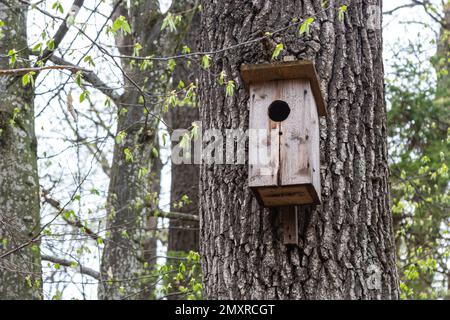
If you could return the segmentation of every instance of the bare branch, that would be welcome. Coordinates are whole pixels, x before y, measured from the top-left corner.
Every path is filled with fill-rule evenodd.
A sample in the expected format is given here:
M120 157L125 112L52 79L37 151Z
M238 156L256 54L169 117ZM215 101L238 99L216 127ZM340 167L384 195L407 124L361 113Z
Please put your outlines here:
M99 280L100 278L100 274L99 272L95 270L81 265L77 262L66 259L55 257L47 255L41 255L41 259L45 261L47 261L58 264L62 266L69 267L76 266L75 270L76 269L79 273L84 274L90 276L95 279Z
M82 74L84 79L88 82L95 88L113 100L117 106L120 96L115 90L111 88L104 82L93 72L86 72L81 68L57 56L52 55L49 60L55 64L58 65L70 66L76 68L78 68L84 72Z
M178 219L188 221L192 221L199 222L199 217L196 215L186 213L172 212L158 212L158 215L156 216L160 217L172 219Z
M56 66L52 66L34 67L29 68L7 69L0 69L0 75L4 75L13 74L17 75L24 74L31 72L39 72L45 70L69 70L73 72L81 71L85 74L89 74L93 72L92 71L84 68L73 65L54 65Z
M63 220L64 220L70 225L77 228L84 230L84 234L85 233L92 239L97 241L100 237L100 236L89 228L84 225L81 220L77 217L75 217L71 219L67 218L63 215L62 216ZM64 210L61 206L59 201L56 200L52 198L48 195L48 191L44 189L42 193L45 202L49 204L54 208L60 212L63 212Z

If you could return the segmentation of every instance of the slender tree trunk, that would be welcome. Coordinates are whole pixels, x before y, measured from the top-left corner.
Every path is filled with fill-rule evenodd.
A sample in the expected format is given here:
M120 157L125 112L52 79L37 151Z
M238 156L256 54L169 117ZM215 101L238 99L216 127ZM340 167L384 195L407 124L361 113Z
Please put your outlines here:
M0 255L28 242L31 236L36 234L40 227L39 186L37 168L37 144L34 127L34 95L32 86L24 87L20 78L14 75L0 77ZM41 263L38 243L33 243L5 257L0 259L0 299L42 299ZM0 28L0 54L4 56L12 49L21 50L17 55L17 62L16 67L27 67L28 51L20 49L27 48L27 35L26 10L18 7L16 1L2 1L0 5L0 20L4 21L4 26ZM0 61L0 69L9 69L8 60L2 57Z
M198 184L199 166L192 164L182 164L176 165L172 164L171 201L171 211L183 212L198 215ZM198 252L199 248L199 240L198 223L187 221L171 219L169 225L168 252L182 252L186 253L192 250ZM198 110L193 108L182 108L171 111L171 122L174 128L189 128L194 121L198 121ZM186 204L178 207L178 203L182 202L183 196L187 196L188 200Z
M102 280L99 286L99 299L149 299L152 294L154 277L149 276L156 259L156 244L155 231L145 231L156 228L157 222L152 213L157 208L161 164L158 157L152 152L153 148L158 149L158 119L150 115L146 115L147 110L153 114L157 112L152 100L146 95L146 109L140 100L142 93L135 87L134 82L148 93L157 94L157 87L160 74L155 71L141 71L138 64L130 65L130 59L124 59L121 65L129 78L125 79L126 90L122 97L118 109L118 140L115 145L107 204L107 229L110 235L107 239L102 258L101 267ZM132 1L129 7L124 3L119 6L116 17L123 15L132 27L132 35L117 34L116 41L122 55L132 55L134 45L139 42L142 47L141 55L146 56L154 53L155 47L154 42L160 27L160 15L157 1Z
M200 172L201 195L200 202L202 264L206 297L212 299L394 299L399 296L389 195L386 132L386 110L384 96L382 49L382 31L374 24L374 13L381 13L381 0L348 2L348 9L343 22L338 20L338 8L345 3L327 1L333 9L324 10L319 0L297 1L277 1L259 0L244 2L225 0L203 1L201 40L203 51L218 50L250 40L260 35L287 26L293 18L304 19L315 15L310 35L298 36L297 27L273 35L274 42L284 44L284 54L315 61L328 107L328 116L321 120L321 168L322 204L315 207L299 207L299 246L287 246L283 244L280 217L276 210L268 210L260 207L248 187L247 165L202 165ZM200 103L203 129L248 128L248 95L240 75L240 64L266 62L273 52L261 43L252 43L211 57L211 70L202 74L200 90ZM223 70L236 84L234 96L226 97L225 90L212 75L219 74Z
M198 215L198 208L199 166L193 163L193 152L190 158L193 164L172 164L171 199L171 211L183 212ZM169 252L186 252L199 250L199 240L198 223L171 219L170 223L168 247ZM198 106L184 106L171 109L169 115L172 128L177 129L187 129L191 127L192 123L199 120ZM199 30L200 16L197 12L193 16L184 17L187 21L184 32L185 36L172 53L180 52L181 44L186 45L190 48L192 52L197 51L197 41ZM186 61L181 61L174 70L173 81L174 86L177 86L180 80L187 85L191 83L196 83L199 75L197 66L193 65L188 66ZM197 5L196 1L187 0L178 3L181 8L175 8L176 12L191 9ZM181 207L178 205L183 196L187 196L189 201Z
M438 73L437 94L438 102L448 105L450 81L450 75L449 77L450 69L450 3L446 3L443 7L443 11L444 15L440 32L440 37L438 40L437 52L436 57L437 62L435 65ZM439 99L443 99L443 101L439 101ZM441 71L446 70L443 72Z

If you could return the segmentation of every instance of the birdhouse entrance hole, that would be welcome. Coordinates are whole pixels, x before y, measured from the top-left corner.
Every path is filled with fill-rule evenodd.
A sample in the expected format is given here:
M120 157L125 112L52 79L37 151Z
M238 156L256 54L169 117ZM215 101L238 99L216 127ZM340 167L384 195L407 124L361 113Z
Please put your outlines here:
M291 111L290 107L289 106L285 101L277 100L271 103L268 109L268 114L270 119L273 121L277 122L281 122L287 119Z

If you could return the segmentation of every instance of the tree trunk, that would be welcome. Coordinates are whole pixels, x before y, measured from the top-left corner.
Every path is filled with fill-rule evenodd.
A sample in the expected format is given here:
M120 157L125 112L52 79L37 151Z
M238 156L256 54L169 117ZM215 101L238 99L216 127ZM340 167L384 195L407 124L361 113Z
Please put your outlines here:
M0 82L0 250L1 255L30 241L31 236L35 236L40 227L39 186L37 168L37 144L34 127L34 97L33 88L29 85L24 87L20 78L15 75L1 77ZM0 299L42 299L42 285L40 251L38 243L31 244L5 257L0 259ZM0 28L0 55L7 55L10 49L22 50L17 55L16 67L28 67L27 63L28 51L22 49L27 47L26 16L27 10L17 7L17 1L3 1L0 5L0 20L4 21L4 26ZM0 62L0 69L10 69L7 58L1 57Z
M437 93L437 99L443 99L443 103L448 105L448 94L450 82L450 75L449 77L450 69L450 3L444 3L443 8L443 14L444 14L438 42L436 58L437 61L436 66L436 70L438 74ZM442 70L446 70L443 73Z
M374 23L374 13L381 13L381 0L351 1L342 23L338 18L338 7L343 4L329 1L330 9L323 9L319 0L297 1L276 1L260 0L241 2L226 0L203 1L201 37L202 51L218 50L256 38L265 32L277 30L288 25L293 18L304 19L315 15L310 35L299 36L297 26L272 35L275 43L283 43L285 51L281 54L315 61L325 98L328 103L327 119L321 119L321 168L322 204L315 207L299 207L299 246L287 246L283 244L280 216L276 211L260 207L248 187L248 171L246 165L202 165L200 172L201 253L206 297L210 299L397 299L399 294L389 194L386 131L386 110L384 96L382 49L382 32ZM266 62L273 53L259 41L211 56L211 70L203 73L200 85L200 101L203 130L211 129L248 128L248 95L240 75L240 64ZM212 75L219 74L223 70L236 84L234 96L226 97L225 90Z
M99 299L149 299L152 293L154 279L149 275L156 260L156 244L155 231L145 231L156 228L157 222L152 213L156 209L159 192L160 165L159 158L152 152L153 148L158 149L158 119L145 113L146 109L140 100L141 93L130 80L145 88L146 92L155 94L160 74L155 71L141 71L138 64L130 65L130 59L124 59L121 64L129 79L125 79L126 90L121 99L118 108L118 134L125 133L115 145L107 203L107 229L110 234L106 241L101 264L102 281L99 286ZM126 4L120 4L115 17L122 15L126 18L132 29L132 35L117 34L116 41L122 55L132 55L134 43L142 44L142 55L146 56L154 53L155 47L154 41L160 26L160 15L157 1L131 1L129 9ZM147 109L153 114L157 111L146 93Z
M193 163L193 152L190 159L192 164L172 164L171 199L171 211L183 212L198 215L198 206L199 166ZM199 240L198 223L171 219L169 226L168 252L185 252L194 251L198 252L199 248ZM198 106L184 106L171 109L169 115L171 125L173 129L187 129L191 127L192 123L199 120ZM197 39L199 30L200 16L197 12L191 17L186 17L187 23L185 27L185 36L172 53L180 52L181 44L187 45L193 52L197 51ZM173 81L174 86L177 86L180 80L186 84L196 83L198 76L198 68L194 65L188 66L186 61L181 61L174 70ZM189 9L197 5L196 1L180 1L182 8L173 8L179 12ZM177 205L185 194L188 198L189 202L181 207Z

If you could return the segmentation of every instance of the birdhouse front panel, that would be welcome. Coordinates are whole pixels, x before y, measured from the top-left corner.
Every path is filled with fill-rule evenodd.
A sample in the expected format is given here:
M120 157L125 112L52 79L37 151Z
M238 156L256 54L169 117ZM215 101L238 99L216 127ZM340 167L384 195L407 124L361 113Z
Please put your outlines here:
M319 111L317 101L317 82L311 81L310 77L305 77L305 66L312 67L303 61L299 64L294 64L293 68L301 68L300 78L296 78L292 68L285 68L287 64L244 66L243 71L243 76L249 86L250 99L249 104L250 113L249 170L249 186L263 205L270 207L320 203L320 160ZM319 101L323 107L323 101Z
M318 144L319 132L317 112L309 81L304 79L274 81L252 84L250 91L250 125L249 186L254 189L262 203L266 206L282 206L296 204L314 203L320 201L320 184L313 174L319 170L318 157L314 156L314 151L318 151Z

